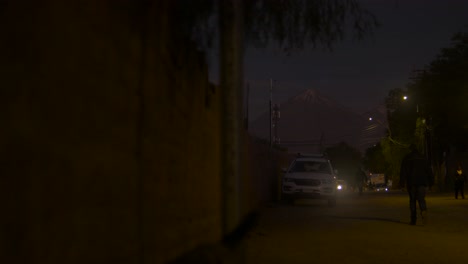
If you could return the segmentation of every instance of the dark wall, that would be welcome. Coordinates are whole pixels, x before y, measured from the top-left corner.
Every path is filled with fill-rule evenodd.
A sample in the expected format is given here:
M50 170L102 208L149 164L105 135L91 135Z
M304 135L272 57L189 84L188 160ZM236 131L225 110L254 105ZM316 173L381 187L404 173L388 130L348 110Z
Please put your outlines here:
M169 41L171 29L167 23L168 4L158 3L147 10L148 19L139 18L139 1L84 1L72 3L57 1L7 1L1 12L1 106L0 117L1 193L4 211L2 217L1 255L7 259L1 263L138 263L142 258L144 263L160 263L176 256L202 243L220 240L220 206L218 92L209 84L203 54L196 50L193 43Z
M0 219L0 263L164 263L204 244L218 243L222 239L221 228L220 121L219 88L209 84L204 54L190 40L174 39L169 15L172 1L87 1L71 2L59 0L32 1L2 1L0 5L0 72L1 76L0 99L0 196L3 210ZM242 151L245 158L241 195L243 215L256 209L262 202L275 199L276 177L278 171L264 147L253 147L246 137Z

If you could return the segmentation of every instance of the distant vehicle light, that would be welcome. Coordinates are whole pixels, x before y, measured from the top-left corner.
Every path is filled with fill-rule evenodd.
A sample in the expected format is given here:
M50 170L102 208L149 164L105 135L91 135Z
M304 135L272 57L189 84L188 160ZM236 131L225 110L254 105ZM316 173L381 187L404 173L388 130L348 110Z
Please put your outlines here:
M337 187L338 190L341 190L342 188L341 184L340 186L339 184Z
M389 188L388 190L388 187L378 187L374 190L379 191L383 191L388 192Z

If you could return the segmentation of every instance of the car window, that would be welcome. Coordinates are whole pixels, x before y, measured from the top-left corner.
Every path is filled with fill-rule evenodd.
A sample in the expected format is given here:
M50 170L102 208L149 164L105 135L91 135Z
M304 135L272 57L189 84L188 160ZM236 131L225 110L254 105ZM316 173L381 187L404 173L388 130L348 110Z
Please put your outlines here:
M295 161L294 165L293 166L290 171L291 172L315 172L326 173L331 174L330 167L327 162L313 161Z

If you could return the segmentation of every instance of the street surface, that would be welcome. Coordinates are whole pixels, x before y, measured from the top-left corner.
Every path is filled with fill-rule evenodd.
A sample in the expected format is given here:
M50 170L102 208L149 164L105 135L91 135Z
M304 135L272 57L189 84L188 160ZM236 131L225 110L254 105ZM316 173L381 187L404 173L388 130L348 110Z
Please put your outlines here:
M428 214L428 223L424 227L419 218L416 226L409 226L409 202L406 192L394 191L386 193L368 191L359 196L354 192L341 196L335 208L328 208L326 200L299 200L293 205L282 203L272 203L262 209L256 226L249 233L245 242L245 263L251 264L258 263L328 263L357 263L364 264L409 263L413 264L422 263L468 263L468 200L456 200L451 193L442 194L429 192L427 196Z

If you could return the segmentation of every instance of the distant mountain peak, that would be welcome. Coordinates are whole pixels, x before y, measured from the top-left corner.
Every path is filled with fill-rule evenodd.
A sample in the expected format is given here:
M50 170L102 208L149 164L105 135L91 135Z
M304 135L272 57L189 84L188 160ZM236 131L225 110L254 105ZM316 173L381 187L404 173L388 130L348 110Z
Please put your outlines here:
M329 105L336 105L333 101L319 93L316 89L307 89L292 98L292 101L309 103Z
M385 119L380 119L381 116L369 112L365 114L361 114L343 106L328 98L315 89L307 89L292 97L286 102L281 104L281 116L275 125L275 129L273 133L272 129L272 125L269 113L265 113L251 124L248 132L258 137L265 139L272 137L280 139L281 145L287 148L291 153L304 152L316 152L320 146L333 146L340 142L344 142L364 152L367 147L379 141L386 134L385 125ZM374 122L369 122L368 117L372 117L379 121L377 126Z

